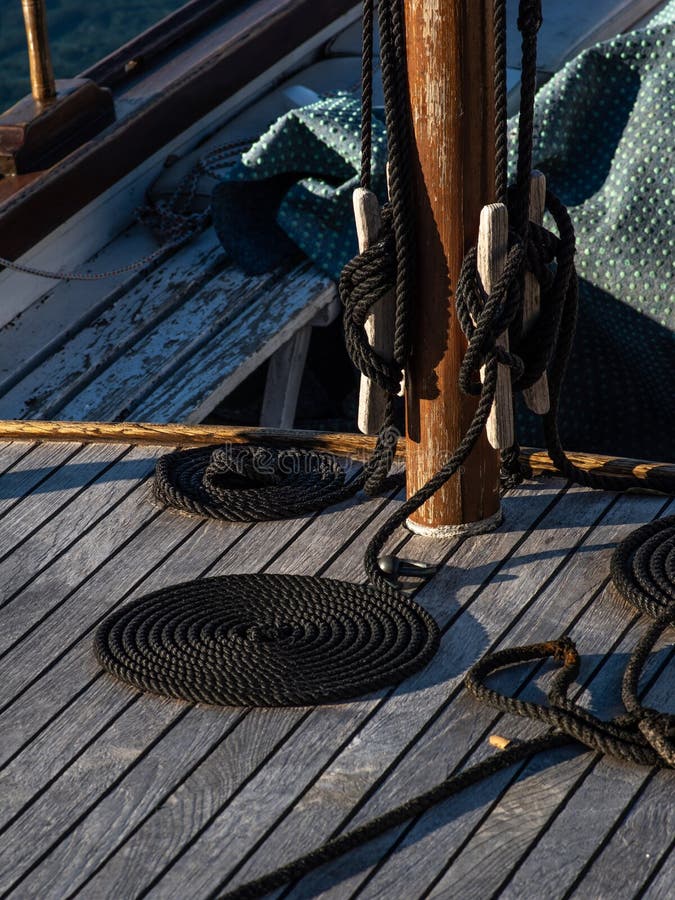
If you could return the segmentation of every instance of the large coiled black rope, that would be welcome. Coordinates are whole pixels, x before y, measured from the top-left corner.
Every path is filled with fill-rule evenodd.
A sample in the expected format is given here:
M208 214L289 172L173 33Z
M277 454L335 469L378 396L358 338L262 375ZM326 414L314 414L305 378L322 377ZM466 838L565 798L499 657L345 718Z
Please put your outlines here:
M541 21L541 0L520 0L519 26L523 33L523 73L517 182L508 197L514 223L505 271L488 297L477 278L475 250L467 254L456 293L458 315L469 344L459 377L463 391L479 395L474 419L449 462L383 524L367 547L364 560L370 587L308 577L250 575L205 579L159 591L121 609L102 624L95 640L100 664L133 686L190 700L241 705L307 704L349 697L402 680L425 664L438 647L438 628L430 615L393 588L377 562L382 546L395 529L457 471L474 447L492 408L499 362L511 368L514 391L524 389L548 371L552 410L543 418L548 450L559 469L575 482L606 489L625 488L627 479L581 472L566 457L557 432L557 406L576 321L577 299L573 226L563 205L549 192L545 201L559 234L530 224L527 217L536 65L536 37ZM298 514L342 500L364 487L371 493L381 489L394 456L393 403L407 355L407 319L413 274L409 159L410 139L405 90L405 57L402 0L377 4L390 162L390 204L385 210L383 239L345 267L340 283L348 348L358 367L390 393L385 422L373 457L350 485L330 461L317 454L303 470L302 452L230 447L170 454L158 463L155 494L160 501L203 516L251 520ZM236 890L231 896L258 897L419 813L491 773L542 750L572 742L642 765L674 766L673 717L641 706L638 696L639 677L657 639L675 620L675 518L644 526L618 548L611 564L616 590L653 619L630 658L622 685L625 715L604 723L566 697L580 660L568 638L489 654L469 671L467 686L477 698L503 711L541 721L554 731L489 759L356 830L331 841L271 875ZM562 667L552 681L548 707L507 697L487 687L486 679L499 668L553 657ZM370 308L394 285L396 298L396 333L393 364L378 357L366 341L364 325ZM495 0L498 57L497 84L498 190L506 196L504 54L505 0ZM541 285L542 305L538 322L528 334L522 334L522 284L525 271L533 272ZM371 79L364 77L362 185L369 185ZM373 1L364 0L364 72L372 64ZM515 469L516 445L503 455L506 484L523 475ZM496 337L508 329L512 349L507 355L496 346ZM483 366L482 384L475 382Z
M201 579L157 591L123 607L107 618L96 634L95 652L103 667L136 688L190 701L235 706L303 706L346 699L400 681L426 663L436 651L440 635L432 617L392 588L377 590L369 586L314 577L255 574Z

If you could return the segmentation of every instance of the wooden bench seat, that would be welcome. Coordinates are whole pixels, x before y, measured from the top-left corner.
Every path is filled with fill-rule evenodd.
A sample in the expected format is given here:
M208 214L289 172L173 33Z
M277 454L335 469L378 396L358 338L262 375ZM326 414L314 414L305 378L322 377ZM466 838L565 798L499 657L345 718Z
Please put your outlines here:
M0 331L0 417L41 419L56 416L73 420L121 420L140 417L155 421L200 421L252 371L271 357L261 424L291 426L312 325L327 324L335 318L338 308L335 284L309 263L251 278L227 260L212 229L142 272L107 281L62 283ZM129 260L147 251L148 236L136 225L110 245L92 265L98 271L120 256L120 243Z

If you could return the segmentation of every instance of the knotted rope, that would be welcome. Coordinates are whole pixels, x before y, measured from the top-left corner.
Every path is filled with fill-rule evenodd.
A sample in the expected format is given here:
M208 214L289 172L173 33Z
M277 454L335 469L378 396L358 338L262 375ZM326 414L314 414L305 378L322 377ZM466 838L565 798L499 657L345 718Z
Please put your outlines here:
M603 721L567 697L568 691L579 670L580 658L572 641L568 638L500 651L487 655L470 669L465 684L475 698L505 713L539 721L550 727L548 732L534 739L510 744L506 749L457 774L450 776L432 788L353 830L334 838L277 870L221 895L226 900L254 900L301 878L322 865L406 822L481 780L541 752L576 743L596 752L643 766L675 768L675 717L642 706L637 695L637 683L653 644L666 626L675 624L675 520L675 516L655 521L639 529L615 549L611 566L615 588L639 610L655 618L634 650L625 671L622 694L627 713L610 721ZM549 706L520 700L487 687L486 680L497 671L513 666L551 659L560 667L552 677L548 693Z

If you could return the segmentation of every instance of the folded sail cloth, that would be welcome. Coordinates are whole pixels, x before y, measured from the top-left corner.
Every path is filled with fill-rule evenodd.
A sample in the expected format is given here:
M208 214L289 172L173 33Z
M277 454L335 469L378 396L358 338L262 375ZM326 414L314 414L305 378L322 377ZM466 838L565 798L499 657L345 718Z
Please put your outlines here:
M223 180L214 191L212 209L214 225L224 247L237 263L252 274L268 271L301 250L326 274L337 280L343 267L358 251L352 211L352 193L359 183L360 159L360 102L353 94L338 94L299 109L292 110L278 120L235 164L223 172ZM383 119L376 110L373 117L373 188L383 201L386 193L385 180L386 140Z
M581 283L579 323L560 408L560 432L567 448L674 461L675 457L675 349L672 336L675 331L675 124L675 0L645 28L589 49L568 64L541 89L536 101L534 161L547 177L549 186L569 208L577 229L577 262ZM247 271L265 271L300 249L334 279L357 250L350 195L358 182L360 147L360 110L357 96L340 94L284 115L227 173L214 194L213 220L224 246ZM374 190L384 199L386 142L382 117L374 114ZM519 440L540 446L543 440L537 419L525 409L519 409Z
M675 2L670 2L645 28L588 49L562 69L539 91L536 102L534 160L547 177L549 187L569 208L577 233L576 263L580 278L580 307L576 338L563 391L559 421L563 442L570 448L673 461L675 457L675 52ZM533 416L521 415L519 434L523 443L539 444L542 440Z

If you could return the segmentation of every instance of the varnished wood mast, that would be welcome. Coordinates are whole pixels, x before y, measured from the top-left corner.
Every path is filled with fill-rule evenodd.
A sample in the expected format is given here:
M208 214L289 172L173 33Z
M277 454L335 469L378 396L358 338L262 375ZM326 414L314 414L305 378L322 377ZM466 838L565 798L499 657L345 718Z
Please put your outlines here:
M336 433L300 430L288 430L235 426L162 424L125 422L115 423L15 420L0 421L0 440L102 443L131 443L137 445L183 447L230 443L263 443L283 447L293 446L310 448L356 459L365 459L373 452L376 438L356 433ZM587 453L572 452L567 454L575 465L586 471L637 478L645 481L652 472L675 481L675 464L664 463ZM556 473L557 469L545 451L531 448L521 448L521 460L536 472ZM405 440L399 439L397 446L397 459L404 459L406 454Z
M477 401L459 392L458 372L467 344L456 317L454 292L466 251L477 242L481 208L495 200L495 133L493 0L405 0L407 68L414 139L413 162L417 248L417 276L411 358L406 386L408 494L414 493L441 467L461 441L473 417ZM410 524L442 535L457 526L494 520L499 510L498 457L484 434L461 470L411 517Z

